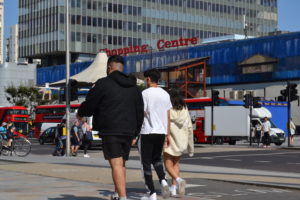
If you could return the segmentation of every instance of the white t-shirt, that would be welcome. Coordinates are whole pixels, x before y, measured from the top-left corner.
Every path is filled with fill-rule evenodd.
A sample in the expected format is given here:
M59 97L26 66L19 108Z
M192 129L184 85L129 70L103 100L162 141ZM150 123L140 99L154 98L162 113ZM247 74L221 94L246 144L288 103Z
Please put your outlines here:
M266 121L262 124L263 128L263 131L266 132L270 132L271 124L268 120Z
M144 104L144 120L143 125L141 130L141 134L167 134L168 118L168 112L172 107L169 94L164 90L162 88L156 87L150 87L142 92Z

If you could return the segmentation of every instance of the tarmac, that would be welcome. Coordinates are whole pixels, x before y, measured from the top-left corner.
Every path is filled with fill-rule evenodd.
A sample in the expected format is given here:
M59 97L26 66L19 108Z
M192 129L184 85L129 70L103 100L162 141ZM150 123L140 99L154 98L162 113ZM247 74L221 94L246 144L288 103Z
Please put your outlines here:
M30 154L26 157L8 156L0 156L0 200L5 199L28 199L32 200L53 199L109 199L109 196L114 190L110 169L107 161L103 159L103 153L99 151L90 153L91 158L84 158L81 154L77 157L54 157L51 155L34 155ZM200 165L193 165L181 164L181 176L186 179L209 180L234 183L273 187L284 189L300 190L300 173L296 173L243 169L238 168L216 167ZM127 167L127 185L137 185L136 187L128 189L128 195L129 199L140 199L146 192L141 174L140 165L139 161L135 160L129 160L126 165ZM197 148L195 153L200 152L237 151L248 151L252 148L238 147L231 148L223 146L222 148L206 146L205 148ZM185 196L180 199L198 199L200 198L189 196ZM154 177L157 190L159 187L155 174ZM131 156L136 156L137 152L133 151ZM158 192L159 198L161 198L159 191ZM252 149L257 151L257 147Z

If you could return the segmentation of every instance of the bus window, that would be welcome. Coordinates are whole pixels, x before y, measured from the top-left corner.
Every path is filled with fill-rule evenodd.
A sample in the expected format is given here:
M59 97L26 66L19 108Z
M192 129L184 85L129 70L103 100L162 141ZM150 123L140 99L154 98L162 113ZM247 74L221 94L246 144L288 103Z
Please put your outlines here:
M22 110L10 109L12 110L7 110L7 113L5 114L12 115L28 115L28 111L26 110Z

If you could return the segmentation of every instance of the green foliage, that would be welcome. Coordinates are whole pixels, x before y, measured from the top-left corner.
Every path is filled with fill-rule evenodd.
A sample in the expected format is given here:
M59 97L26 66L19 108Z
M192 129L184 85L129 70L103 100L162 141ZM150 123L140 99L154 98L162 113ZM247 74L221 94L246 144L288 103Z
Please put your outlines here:
M38 88L32 87L28 87L20 85L19 87L11 86L5 88L7 99L12 105L19 106L24 106L28 108L32 113L34 106L39 105L50 104L57 100L59 96L55 95L52 95L52 100L47 100L49 99L42 100L42 94L40 93Z

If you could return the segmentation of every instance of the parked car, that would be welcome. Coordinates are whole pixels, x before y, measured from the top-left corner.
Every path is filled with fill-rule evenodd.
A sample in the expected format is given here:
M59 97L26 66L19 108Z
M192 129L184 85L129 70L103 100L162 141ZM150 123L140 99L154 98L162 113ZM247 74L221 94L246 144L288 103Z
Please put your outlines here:
M52 127L48 128L44 131L42 133L39 138L39 142L42 146L45 143L55 143L55 136L57 129L57 127Z

